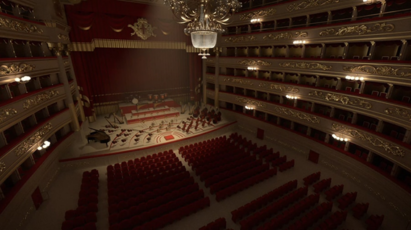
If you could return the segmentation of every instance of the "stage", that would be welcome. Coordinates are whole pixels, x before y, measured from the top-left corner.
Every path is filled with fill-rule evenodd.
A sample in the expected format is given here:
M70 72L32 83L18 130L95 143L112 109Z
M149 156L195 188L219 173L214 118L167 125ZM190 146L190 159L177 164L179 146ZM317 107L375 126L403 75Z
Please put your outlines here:
M84 122L81 127L80 131L73 134L72 142L62 159L71 159L92 156L111 154L118 152L143 149L180 141L212 132L228 126L234 126L235 122L227 120L222 113L221 120L215 124L211 121L207 122L202 121L197 123L197 118L194 118L191 128L187 129L193 118L186 109L185 114L181 114L181 108L171 108L166 108L166 111L160 111L159 114L141 114L137 117L131 113L125 115L124 124L119 124L119 122L112 117L108 119L103 116L98 116L95 122L92 123ZM110 140L107 144L91 141L88 144L87 137L91 132L95 132L95 130L89 129L89 127L94 129L101 130L110 136ZM109 121L113 125L118 127L116 128L110 127ZM166 114L172 114L172 117L167 117ZM129 122L131 119L132 115L134 122ZM215 108L206 106L210 110ZM186 122L186 128L184 125ZM136 120L141 119L141 121Z

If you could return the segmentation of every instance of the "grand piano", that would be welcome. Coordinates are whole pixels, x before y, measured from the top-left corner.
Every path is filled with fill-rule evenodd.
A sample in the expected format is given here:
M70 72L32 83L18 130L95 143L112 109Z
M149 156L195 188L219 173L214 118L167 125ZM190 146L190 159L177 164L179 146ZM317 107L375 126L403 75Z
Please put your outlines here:
M111 139L110 136L103 131L95 129L88 127L91 129L96 131L94 132L93 132L86 136L89 144L90 139L91 140L95 141L99 141L101 143L105 143L107 147L108 145L108 141L109 143Z

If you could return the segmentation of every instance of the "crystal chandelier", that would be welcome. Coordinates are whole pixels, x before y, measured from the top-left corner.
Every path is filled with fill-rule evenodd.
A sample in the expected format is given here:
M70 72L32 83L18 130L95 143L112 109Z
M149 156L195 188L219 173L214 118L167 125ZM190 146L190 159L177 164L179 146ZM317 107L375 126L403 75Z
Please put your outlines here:
M177 18L181 19L181 23L187 23L187 27L183 30L187 34L191 34L192 45L196 48L201 49L200 54L204 60L209 54L207 49L214 48L217 42L217 33L224 32L223 25L226 25L228 21L237 9L241 8L241 3L237 0L189 0L185 1L179 0L164 0L165 4L169 5L173 13Z

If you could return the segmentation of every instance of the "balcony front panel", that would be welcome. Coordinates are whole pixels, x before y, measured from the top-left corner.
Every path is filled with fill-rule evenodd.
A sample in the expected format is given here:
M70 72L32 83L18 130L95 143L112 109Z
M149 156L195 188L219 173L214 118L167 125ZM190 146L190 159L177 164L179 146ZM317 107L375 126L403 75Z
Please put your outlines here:
M267 113L293 121L306 126L314 128L323 132L340 136L346 137L353 143L364 147L379 154L389 160L411 171L411 149L397 143L388 140L381 136L355 127L324 116L318 115L311 113L300 111L291 107L267 102L260 100L233 94L220 92L218 96L219 100L243 106L253 106L256 110ZM207 97L214 99L214 91L207 90Z
M289 44L291 45L296 40L306 40L309 44L312 40L314 44L324 43L328 43L366 41L376 41L410 39L411 35L409 32L411 29L411 25L409 22L411 16L405 16L407 17L402 17L369 21L354 23L335 25L331 25L314 27L303 27L278 31L260 32L240 34L236 35L224 36L218 42L217 46L221 47L244 46L251 44L254 46L264 46Z
M1 13L0 18L1 23L0 30L1 37L8 38L23 40L36 41L44 41L46 42L50 40L49 35L53 29L47 27L44 23L32 21L9 15Z
M37 148L39 146L53 134L65 125L71 120L71 114L69 110L65 109L51 118L42 123L36 130L31 131L29 135L21 142L11 148L1 156L0 161L0 182L3 182L18 166L22 164L24 160L34 152Z

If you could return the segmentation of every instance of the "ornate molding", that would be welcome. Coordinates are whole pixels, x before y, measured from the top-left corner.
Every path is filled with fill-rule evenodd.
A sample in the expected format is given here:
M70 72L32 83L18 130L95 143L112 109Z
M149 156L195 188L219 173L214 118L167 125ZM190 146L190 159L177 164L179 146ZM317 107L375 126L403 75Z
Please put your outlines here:
M345 71L352 72L357 72L369 74L387 76L406 77L410 77L411 75L411 68L407 67L403 67L395 68L388 66L378 66L364 65L361 65L357 66L343 66L343 70Z
M26 100L23 104L23 108L25 109L29 109L29 108L37 105L54 97L59 95L59 91L55 90L51 90L40 94L38 94Z
M62 34L58 34L57 36L59 40L65 41L69 41L69 37L66 35Z
M240 79L238 78L227 77L222 80L225 82L237 83L241 84L248 85L252 86L253 84L253 82L249 80Z
M238 37L230 37L225 39L224 41L227 42L235 43L240 42L244 42L255 41L256 39L256 37L254 36L242 36Z
M259 101L253 100L246 98L240 97L236 97L236 101L240 102L245 104L254 105L258 107L264 107L264 104L263 103Z
M17 110L13 108L7 108L9 109L4 109L0 110L0 123L13 116L17 114Z
M333 93L329 93L318 91L313 91L308 93L309 96L316 97L330 101L340 102L345 105L349 105L361 107L366 109L370 109L372 108L372 104L364 100L355 98L354 99L346 96L344 95Z
M305 120L311 123L317 124L320 123L319 119L315 116L300 112L290 109L278 106L274 108L274 111L280 114L284 114L290 116L303 120Z
M395 26L392 24L381 23L377 23L371 26L363 25L361 25L350 26L337 28L332 28L324 30L319 33L320 36L335 36L356 35L361 35L369 33L378 32L390 32L394 30Z
M206 81L207 80L214 82L215 80L214 76L207 75L206 77Z
M51 123L47 123L46 125L41 128L34 134L29 138L27 139L22 143L18 145L14 152L18 157L24 154L40 141L40 140L44 138L48 132L52 129L52 125Z
M290 39L303 38L308 36L308 33L306 32L284 32L286 33L272 34L264 35L263 38L263 40L273 40Z
M397 108L391 107L392 108L387 108L384 110L386 114L402 118L403 119L409 121L411 121L411 111L406 109L401 108Z
M280 65L278 66L285 68L291 68L308 69L314 69L327 70L331 70L333 66L329 66L318 63L299 62L283 62L278 64Z
M274 83L270 84L270 89L273 90L277 90L282 92L286 92L297 93L299 92L299 89L297 88L292 87L284 85L276 84L272 84Z
M5 163L0 161L0 173L2 173L6 168L6 164Z
M144 40L145 40L152 36L156 38L156 34L154 34L154 30L158 29L156 27L152 27L148 22L147 19L141 18L139 18L136 23L132 24L134 25L129 24L128 27L129 27L135 31L132 34L131 32L131 36L135 35L139 37Z
M335 3L339 3L341 1L339 0L304 0L299 2L290 4L287 8L287 12L291 12L303 9L307 9L307 8L323 6L329 4Z
M248 13L242 14L240 16L240 20L249 20L254 18L258 18L268 16L274 15L276 13L276 9L272 8L268 9L260 10Z
M388 153L393 155L396 156L404 157L405 155L404 149L398 146L381 139L373 136L365 132L354 129L351 128L346 126L334 123L332 125L332 129L338 132L348 135L352 137L362 139L360 140L366 141L373 145L374 146L382 148Z
M273 63L261 60L257 60L247 59L245 60L239 61L238 63L242 65L253 66L268 66L272 64Z
M33 34L42 34L43 32L44 31L35 25L27 23L20 21L9 19L11 18L6 18L0 17L0 27L1 27L13 30L15 31L28 33Z
M19 64L0 65L0 75L4 75L15 74L23 73L27 72L32 71L35 69L35 66L30 64L21 63Z

